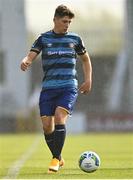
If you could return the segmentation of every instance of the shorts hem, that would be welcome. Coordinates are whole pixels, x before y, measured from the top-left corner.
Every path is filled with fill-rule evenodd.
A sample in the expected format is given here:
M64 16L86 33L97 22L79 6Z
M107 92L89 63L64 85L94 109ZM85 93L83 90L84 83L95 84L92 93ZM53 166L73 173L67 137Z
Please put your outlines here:
M55 116L53 115L40 115L41 118L46 117Z
M60 106L56 106L62 109L68 113L69 115L70 113L70 111L64 107Z

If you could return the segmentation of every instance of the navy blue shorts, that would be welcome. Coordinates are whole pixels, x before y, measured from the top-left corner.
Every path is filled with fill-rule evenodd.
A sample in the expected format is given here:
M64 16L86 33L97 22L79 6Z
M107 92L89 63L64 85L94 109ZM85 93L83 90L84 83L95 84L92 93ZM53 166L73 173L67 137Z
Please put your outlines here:
M55 109L58 107L60 107L67 111L70 115L72 113L73 107L76 101L78 94L77 89L75 88L70 88L66 87L68 88L52 89L42 90L40 94L39 104L40 112L40 116L53 116L55 113Z

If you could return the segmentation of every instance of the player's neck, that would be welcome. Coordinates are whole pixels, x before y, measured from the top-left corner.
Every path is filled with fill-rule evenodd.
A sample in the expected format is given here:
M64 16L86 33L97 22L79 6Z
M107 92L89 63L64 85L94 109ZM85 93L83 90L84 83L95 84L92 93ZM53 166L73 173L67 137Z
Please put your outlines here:
M67 30L66 32L62 32L55 28L52 30L54 34L60 35L61 34L62 35L67 33Z

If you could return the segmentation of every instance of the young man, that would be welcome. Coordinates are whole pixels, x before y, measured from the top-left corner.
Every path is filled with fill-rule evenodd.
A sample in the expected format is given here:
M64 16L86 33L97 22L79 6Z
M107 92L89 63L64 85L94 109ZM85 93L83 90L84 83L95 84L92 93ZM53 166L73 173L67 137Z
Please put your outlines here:
M34 43L30 51L26 57L22 60L21 67L23 71L27 70L30 65L40 52L42 52L42 66L44 74L42 85L42 90L40 94L39 104L40 110L40 114L43 126L44 134L46 142L51 152L53 157L48 169L48 173L53 173L58 171L60 167L64 166L64 161L61 155L62 149L64 144L66 133L65 124L69 114L71 114L78 94L78 83L77 83L75 66L77 58L77 55L79 55L82 61L83 65L84 81L79 88L79 91L84 94L88 93L91 89L92 75L92 69L90 59L81 39L77 34L71 33L68 32L69 25L74 17L74 13L64 5L61 5L56 8L53 21L54 25L53 29L45 33L41 34L38 38Z

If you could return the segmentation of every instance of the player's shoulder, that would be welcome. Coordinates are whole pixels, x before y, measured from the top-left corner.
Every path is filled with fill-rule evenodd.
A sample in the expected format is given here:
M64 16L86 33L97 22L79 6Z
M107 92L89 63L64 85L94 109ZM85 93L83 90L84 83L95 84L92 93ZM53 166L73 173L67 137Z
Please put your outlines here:
M46 31L48 32L43 32L37 35L37 39L41 41L46 38L53 36L52 35L51 31Z
M68 32L68 36L79 37L80 37L80 35L76 33L72 32Z
M76 39L80 39L80 35L76 33L72 32L68 32L67 36L68 34L68 38L69 37Z

